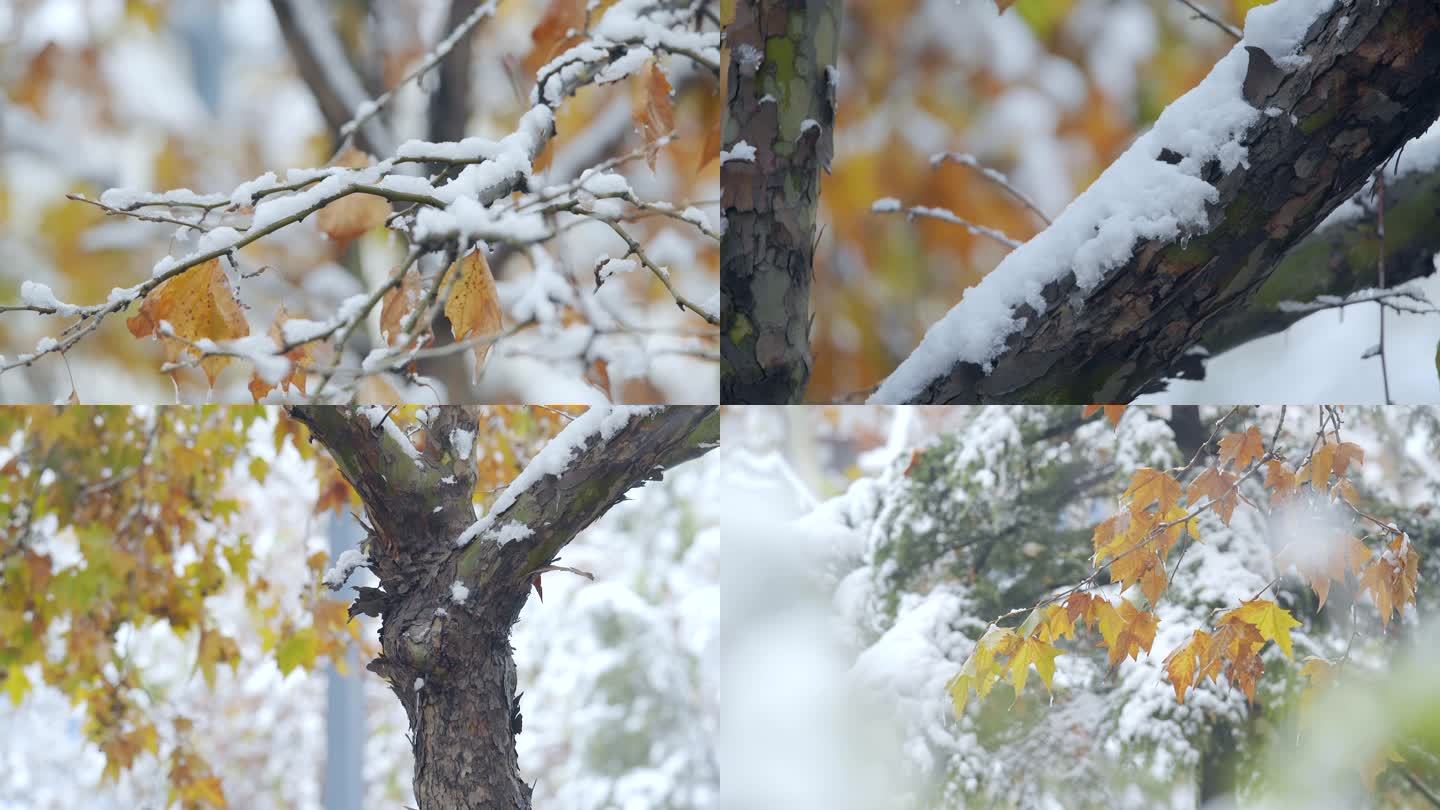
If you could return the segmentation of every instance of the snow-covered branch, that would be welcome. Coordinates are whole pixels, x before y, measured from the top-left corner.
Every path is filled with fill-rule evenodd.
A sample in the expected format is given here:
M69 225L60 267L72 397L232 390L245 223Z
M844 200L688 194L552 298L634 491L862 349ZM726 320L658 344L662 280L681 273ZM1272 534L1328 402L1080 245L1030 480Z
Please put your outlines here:
M448 142L413 140L389 147L378 163L348 153L330 167L265 173L225 193L200 194L184 188L160 193L111 189L95 200L76 195L71 198L101 208L106 214L175 227L179 255L162 257L142 283L113 289L103 302L85 305L65 303L44 284L26 284L19 303L0 306L0 314L18 312L77 319L54 337L43 338L31 351L0 360L0 372L31 365L49 354L63 354L96 330L109 317L148 300L173 280L218 259L239 270L239 250L309 217L341 223L319 226L334 238L348 227L356 235L382 223L409 244L407 262L377 287L347 298L326 321L292 319L271 329L279 338L249 337L244 320L223 340L156 323L155 335L184 346L187 353L166 363L166 371L197 365L212 357L243 358L268 380L303 367L320 375L320 385L308 392L314 402L346 397L348 388L328 389L331 379L353 380L410 364L430 344L432 323L447 307L458 274L438 272L432 259L444 258L446 267L478 245L524 250L545 243L582 220L605 225L646 266L680 307L717 326L719 315L678 291L666 269L621 223L640 216L664 216L717 242L720 236L700 210L640 198L620 175L604 170L624 160L609 161L561 185L531 189L534 164L555 138L556 110L583 86L620 81L662 55L678 54L709 70L718 69L719 32L706 25L695 31L696 17L683 5L660 0L620 0L598 17L584 38L538 70L530 108L521 114L514 130L497 141L474 136ZM273 0L287 33L303 40L299 49L346 107L342 136L360 132L371 145L388 138L377 115L396 88L371 101L314 8L284 0ZM558 320L554 302L578 298L576 285L544 280L546 302L520 296L513 326L456 336L463 345L478 349L532 326L550 330ZM388 347L373 350L353 375L346 367L346 349L382 303L403 290L411 303ZM496 5L491 1L476 8L402 79L402 85L432 70ZM319 368L296 360L294 353L328 343L334 362ZM611 318L593 321L593 334L616 331ZM440 168L430 177L412 174L417 163ZM229 294L238 291L228 274L221 283Z
M1201 340L1217 315L1245 305L1286 254L1335 208L1352 196L1378 166L1440 116L1440 86L1430 80L1440 65L1440 51L1419 44L1440 34L1440 19L1426 0L1385 0L1359 7L1281 0L1250 12L1244 41L1234 47L1200 84L1165 110L1155 124L1048 228L1014 251L929 330L922 343L876 391L874 402L1047 401L1122 402L1154 387L1174 364Z

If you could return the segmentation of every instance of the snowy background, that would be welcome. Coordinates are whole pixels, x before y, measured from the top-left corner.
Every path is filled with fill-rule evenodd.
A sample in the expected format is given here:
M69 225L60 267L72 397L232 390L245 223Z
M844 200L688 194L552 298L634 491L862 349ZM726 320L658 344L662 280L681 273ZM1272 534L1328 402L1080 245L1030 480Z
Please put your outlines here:
M1130 468L1180 462L1168 408L1130 409L1116 431L1098 417L1077 427L1080 408L869 408L730 408L726 444L723 667L728 688L721 744L726 808L1157 808L1234 808L1233 797L1202 800L1207 750L1238 751L1239 806L1410 807L1418 798L1397 768L1380 777L1374 794L1361 788L1360 770L1378 762L1396 737L1426 741L1406 762L1433 785L1440 757L1440 690L1423 669L1435 665L1436 522L1430 507L1440 495L1440 414L1434 409L1347 409L1346 437L1367 447L1365 471L1355 483L1425 541L1419 605L1384 638L1372 617L1354 640L1344 622L1314 608L1312 596L1290 576L1281 581L1278 598L1306 623L1295 631L1295 665L1271 649L1255 707L1233 688L1206 684L1177 704L1160 662L1213 608L1250 597L1277 573L1270 555L1277 535L1255 511L1241 505L1228 528L1208 517L1161 609L1160 630L1150 651L1106 677L1105 662L1076 647L1058 659L1052 695L1033 679L1022 701L998 690L956 722L945 689L998 607L1013 608L1002 594L1073 582L1062 570L1068 548L1088 571L1089 527L1109 512ZM1346 650L1363 687L1317 704L1308 727L1295 728L1293 710L1304 679L1296 670L1307 655L1337 658ZM967 578L948 567L977 542L1003 530L993 563ZM1313 438L1314 417L1291 407L1284 434L1301 443ZM1039 496L1093 486L1058 509ZM1252 418L1272 431L1279 409L1263 408ZM1200 409L1206 428L1227 409ZM1062 438L1035 439L1036 431L1060 430ZM934 487L916 481L940 475Z

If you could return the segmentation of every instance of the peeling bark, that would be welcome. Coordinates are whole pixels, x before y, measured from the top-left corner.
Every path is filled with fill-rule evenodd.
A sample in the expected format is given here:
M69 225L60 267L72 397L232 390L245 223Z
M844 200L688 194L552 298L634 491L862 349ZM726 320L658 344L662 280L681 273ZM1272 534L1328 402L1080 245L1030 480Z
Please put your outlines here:
M810 373L810 289L821 169L829 169L834 121L834 66L841 11L840 0L758 0L735 4L735 18L724 30L729 54L722 142L729 151L742 142L754 148L754 160L724 160L721 167L722 209L726 224L721 247L722 401L737 403L789 403L801 401Z
M1011 314L1026 321L1024 328L1009 337L991 372L963 361L929 383L913 402L1123 402L1152 389L1191 347L1204 340L1217 323L1250 305L1285 255L1342 202L1354 195L1372 172L1407 141L1422 133L1440 114L1440 0L1380 0L1374 3L1338 5L1313 23L1299 50L1309 61L1289 73L1274 77L1253 55L1245 91L1253 103L1289 112L1261 119L1244 138L1249 165L1223 175L1213 163L1205 179L1215 186L1219 199L1208 208L1209 226L1176 238L1137 242L1127 263L1111 271L1101 285L1080 300L1073 274L1045 287L1043 312L1021 305Z
M669 407L635 417L608 440L592 436L560 476L544 475L497 518L497 525L514 520L532 529L531 536L501 545L482 536L459 548L453 541L476 521L472 501L475 477L473 461L456 457L450 438L454 429L476 430L476 419L462 406L433 407L423 454L416 460L393 435L372 427L364 412L318 405L290 411L330 453L363 502L370 529L370 558L381 587L363 596L351 612L380 611L382 653L366 667L386 679L407 712L415 756L414 788L420 810L529 810L532 792L519 773L511 719L517 686L509 634L529 593L531 574L554 558L576 535L645 480L658 479L664 469L702 455L719 443L719 420L717 407ZM470 593L461 603L452 600L452 585L461 582Z

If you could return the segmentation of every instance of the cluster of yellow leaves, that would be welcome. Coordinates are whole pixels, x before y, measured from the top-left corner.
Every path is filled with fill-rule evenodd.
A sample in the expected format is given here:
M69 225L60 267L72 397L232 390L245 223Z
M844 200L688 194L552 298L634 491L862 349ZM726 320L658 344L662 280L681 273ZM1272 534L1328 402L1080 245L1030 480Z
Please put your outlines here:
M1003 678L1020 694L1032 663L1050 687L1059 638L1072 638L1077 624L1099 631L1112 671L1120 662L1150 648L1159 619L1153 611L1167 587L1166 558L1185 533L1199 541L1198 516L1208 509L1227 527L1241 500L1263 511L1267 506L1306 507L1340 500L1354 507L1356 492L1344 475L1364 463L1364 449L1351 442L1329 441L1326 434L1297 472L1269 451L1257 426L1220 436L1216 463L1197 474L1186 487L1173 472L1145 467L1136 470L1120 498L1121 510L1096 525L1092 537L1095 570L1106 568L1122 593L1117 605L1086 591L1071 592L1062 604L1039 605L1018 629L991 627L948 688L958 717L972 689L983 697ZM1218 683L1222 676L1253 701L1257 682L1264 670L1260 654L1267 642L1274 641L1286 657L1293 657L1290 630L1301 624L1287 610L1259 594L1217 617L1212 630L1197 629L1165 658L1164 669L1180 703L1188 691L1207 678ZM1419 556L1404 534L1392 530L1383 551L1378 555L1352 534L1309 538L1321 549L1279 549L1275 561L1282 570L1293 565L1324 605L1332 584L1352 578L1374 602L1384 625L1415 601ZM1239 482L1264 469L1268 505L1255 504L1239 492ZM1085 418L1103 409L1112 424L1118 424L1124 406L1089 405L1082 411ZM1149 608L1138 607L1122 595L1137 585ZM1320 664L1306 664L1312 679L1324 676Z
M1289 631L1300 624L1290 613L1271 600L1253 599L1223 614L1217 620L1214 634L1197 628L1188 641L1176 648L1164 661L1164 667L1179 702L1183 703L1185 692L1206 677L1218 682L1221 672L1253 702L1256 682L1263 672L1263 664L1258 654L1266 641L1275 641L1287 657L1293 656Z
M1075 639L1077 625L1098 631L1109 654L1112 669L1127 658L1136 659L1142 651L1149 652L1159 622L1155 614L1137 608L1127 600L1118 600L1118 606L1089 592L1071 593L1062 603L1044 605L1035 609L1019 628L991 627L979 641L971 655L947 686L957 718L962 714L972 690L983 698L1002 680L1012 683L1017 698L1022 694L1032 664L1049 690L1052 685L1056 657L1063 653L1055 644L1061 639Z

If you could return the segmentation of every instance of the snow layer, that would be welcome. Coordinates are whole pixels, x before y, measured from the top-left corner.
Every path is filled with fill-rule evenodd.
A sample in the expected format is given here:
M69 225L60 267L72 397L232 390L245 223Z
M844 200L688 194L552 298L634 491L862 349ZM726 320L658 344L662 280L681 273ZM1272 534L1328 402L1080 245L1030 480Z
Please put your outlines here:
M512 481L491 506L487 514L464 531L455 541L456 547L462 547L490 530L499 516L512 506L518 498L547 475L559 476L567 469L574 458L596 435L602 443L609 440L634 418L642 417L656 410L655 406L595 406L575 419L541 449L521 473ZM493 533L493 538L502 543L526 538L533 529L513 521Z
M1082 295L1096 288L1108 272L1126 262L1137 240L1174 238L1209 225L1205 206L1217 200L1217 190L1199 176L1204 165L1215 159L1225 173L1247 164L1247 150L1238 141L1262 113L1244 100L1241 90L1249 62L1245 46L1259 46L1276 59L1290 55L1314 20L1333 5L1333 0L1280 0L1250 11L1245 38L1220 60L1200 84L1166 108L1157 121L1044 231L1008 255L996 269L965 293L960 302L928 330L920 345L879 387L870 402L901 403L918 395L929 382L948 373L959 362L975 363L988 372L1004 348L1006 338L1026 325L1011 313L1022 304L1044 312L1043 288L1073 273ZM1182 156L1176 165L1158 159L1163 148Z

